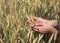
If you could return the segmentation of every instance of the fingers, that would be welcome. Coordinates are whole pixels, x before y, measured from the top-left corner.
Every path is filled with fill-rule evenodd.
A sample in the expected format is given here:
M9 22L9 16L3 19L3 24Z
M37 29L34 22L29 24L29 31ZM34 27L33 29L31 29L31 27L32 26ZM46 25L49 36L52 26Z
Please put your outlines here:
M34 25L31 20L27 20L27 22L28 22L30 27L33 27Z
M41 23L35 23L35 26L43 26L43 23L39 22Z
M34 28L38 30L43 28L41 27L43 26L34 26Z
M42 23L38 23L32 20L27 20L30 26L30 27L37 26L42 26L44 24Z
M32 19L36 20L35 21L39 20L39 17L32 16Z
M32 16L32 18L33 20L41 22L43 19L39 17Z
M46 33L49 31L43 26L34 26L34 29L38 30L37 31L37 32Z
M35 26L32 21L33 20L27 20L27 22L28 22L30 27L35 31L40 31L34 27L37 25L39 24L37 22Z
M38 32L44 33L43 27L38 26L34 26L33 30L37 31Z
M27 20L28 23L30 24L31 23L35 25L41 25L44 24L38 20L38 17L31 17L30 19ZM36 20L33 20L36 19ZM33 19L33 18L35 18ZM36 21L37 20L37 21Z
M33 30L38 32L40 30L33 28L32 27Z

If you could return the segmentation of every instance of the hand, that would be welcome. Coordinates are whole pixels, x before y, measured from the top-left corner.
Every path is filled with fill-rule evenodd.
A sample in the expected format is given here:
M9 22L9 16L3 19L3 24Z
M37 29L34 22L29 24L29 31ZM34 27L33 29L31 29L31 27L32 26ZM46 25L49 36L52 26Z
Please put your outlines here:
M55 22L52 20L46 20L42 18L36 17L32 16L34 17L32 17L28 20L30 27L34 27L31 29L35 29L33 30L43 33L52 32L52 33L57 30L51 25Z

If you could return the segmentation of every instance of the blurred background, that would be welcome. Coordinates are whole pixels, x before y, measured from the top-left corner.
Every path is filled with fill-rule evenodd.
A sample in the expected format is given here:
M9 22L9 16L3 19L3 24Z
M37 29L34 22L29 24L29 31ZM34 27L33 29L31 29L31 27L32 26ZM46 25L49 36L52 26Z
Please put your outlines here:
M50 20L55 19L59 19L60 17L60 0L0 0L0 43L58 43L55 41L57 40L53 38L53 34L42 34L35 31L30 28L27 22L27 16L30 17L30 16L34 16L41 17L45 19L50 19L48 20L52 19Z

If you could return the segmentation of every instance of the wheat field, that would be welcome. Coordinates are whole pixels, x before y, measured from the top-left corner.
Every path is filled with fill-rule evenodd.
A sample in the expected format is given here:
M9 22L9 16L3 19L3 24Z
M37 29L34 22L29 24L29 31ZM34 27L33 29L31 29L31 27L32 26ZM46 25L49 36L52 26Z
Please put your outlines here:
M0 43L57 43L56 40L56 36L57 35L48 33L46 34L42 34L35 31L30 28L28 23L27 22L27 17L34 16L41 17L45 19L52 19L50 20L55 19L59 19L60 17L60 1L58 0L0 0Z

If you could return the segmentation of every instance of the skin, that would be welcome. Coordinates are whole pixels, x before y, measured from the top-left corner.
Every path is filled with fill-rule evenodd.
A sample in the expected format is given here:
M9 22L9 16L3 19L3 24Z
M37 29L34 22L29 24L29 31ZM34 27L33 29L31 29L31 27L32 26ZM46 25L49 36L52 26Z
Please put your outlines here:
M44 34L49 32L53 33L57 31L54 27L55 25L56 27L57 20L48 20L38 17L33 16L33 18L32 16L29 20L28 18L28 22L31 28L36 31L41 33L45 33ZM58 43L60 43L60 38L58 37L57 36ZM54 25L54 26L53 27L53 25Z
M38 32L45 33L49 32L54 33L56 30L52 25L57 22L54 22L57 20L48 20L41 18L33 16L34 17L31 17L28 21L29 24L32 29Z

